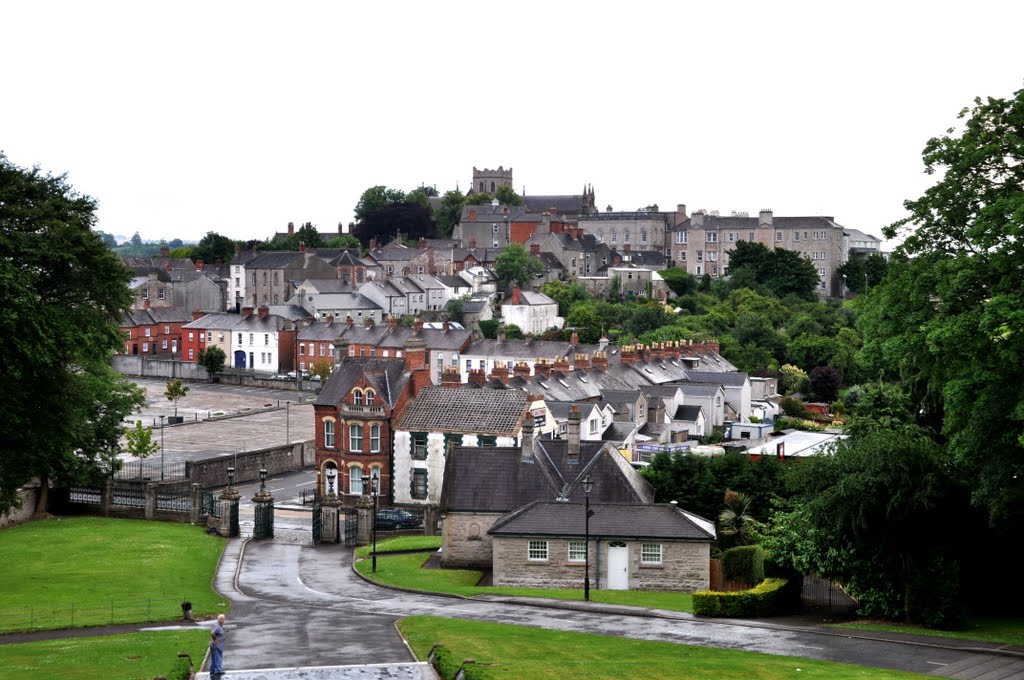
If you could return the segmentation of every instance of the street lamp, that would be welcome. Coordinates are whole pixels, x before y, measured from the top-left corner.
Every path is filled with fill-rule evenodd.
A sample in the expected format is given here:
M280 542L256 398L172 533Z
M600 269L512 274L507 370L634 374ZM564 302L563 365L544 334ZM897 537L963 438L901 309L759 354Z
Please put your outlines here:
M290 419L289 417L290 413L289 409L290 405L290 401L286 401L286 439L285 444L288 445L290 441Z
M584 597L585 601L589 601L590 597L589 562L589 520L591 513L589 506L589 497L593 487L594 483L589 474L582 482L585 495L585 566Z
M337 474L337 469L333 466L327 468L326 473L328 484L328 496L335 496L334 485Z
M232 489L234 481L235 469L232 465L227 468L228 482L228 489Z
M260 488L260 492L265 492L265 483L267 476L268 472L265 467L261 467L259 471L259 476L261 485Z
M164 479L164 420L166 416L164 415L160 415L161 423L161 481L165 480Z
M376 518L378 505L379 489L379 477L373 475L371 469L370 478L371 490L374 502L374 506L372 528L372 572L376 573Z

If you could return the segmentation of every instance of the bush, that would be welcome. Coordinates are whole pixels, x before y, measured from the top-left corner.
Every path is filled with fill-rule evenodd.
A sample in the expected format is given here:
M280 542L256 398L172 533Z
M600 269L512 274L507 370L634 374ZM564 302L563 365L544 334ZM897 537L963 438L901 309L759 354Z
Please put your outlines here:
M728 580L741 582L747 584L758 584L764 581L764 552L760 545L750 545L731 548L723 553L722 564L724 576Z
M791 417L805 419L810 418L812 414L808 410L804 402L794 397L786 396L780 402L780 406L784 414Z
M792 596L791 589L787 588L788 583L787 579L771 578L748 590L733 592L700 591L693 594L693 607L695 615L717 617L750 618L765 617L787 613L791 608Z
M439 675L446 680L453 680L462 665L462 660L457 660L455 655L447 647L439 646L434 649L434 657L433 666ZM469 665L464 668L463 676L465 680L481 680L484 676L483 672L472 665Z

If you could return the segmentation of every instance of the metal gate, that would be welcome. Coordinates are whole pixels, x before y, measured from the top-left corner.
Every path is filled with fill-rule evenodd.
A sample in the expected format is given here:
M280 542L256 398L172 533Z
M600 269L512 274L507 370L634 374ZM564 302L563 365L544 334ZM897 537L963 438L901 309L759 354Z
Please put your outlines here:
M345 514L343 539L344 545L350 547L355 546L358 533L358 517L357 513L353 511Z
M314 496L312 511L312 540L314 545L320 544L322 540L322 531L323 517L321 500L319 495Z
M237 500L230 504L230 522L229 537L240 537L239 507L240 505Z
M253 539L272 539L274 536L274 504L271 502L254 502L255 510L255 521Z

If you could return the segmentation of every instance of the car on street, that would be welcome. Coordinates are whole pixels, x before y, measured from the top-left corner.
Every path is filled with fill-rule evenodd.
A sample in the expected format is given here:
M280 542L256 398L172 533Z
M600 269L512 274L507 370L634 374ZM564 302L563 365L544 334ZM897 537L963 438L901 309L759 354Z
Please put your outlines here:
M375 524L377 529L409 529L419 527L422 523L422 518L405 510L395 509L386 509L377 511Z

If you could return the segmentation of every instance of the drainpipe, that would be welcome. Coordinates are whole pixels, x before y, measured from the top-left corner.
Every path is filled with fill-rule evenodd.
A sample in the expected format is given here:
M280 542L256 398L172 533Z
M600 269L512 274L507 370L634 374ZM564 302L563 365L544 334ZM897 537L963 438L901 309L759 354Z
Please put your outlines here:
M601 539L599 537L595 539L595 589L599 590L601 589L600 548Z

